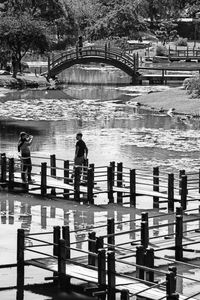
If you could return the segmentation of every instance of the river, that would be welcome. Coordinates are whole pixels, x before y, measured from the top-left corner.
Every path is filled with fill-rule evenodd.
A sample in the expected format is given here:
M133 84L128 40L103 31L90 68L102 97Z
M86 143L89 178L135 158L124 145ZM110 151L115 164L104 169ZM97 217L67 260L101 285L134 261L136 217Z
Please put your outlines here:
M183 169L190 170L199 168L200 134L198 120L176 116L172 117L160 111L162 103L159 108L148 109L137 105L137 96L145 93L148 98L148 93L172 88L168 86L133 86L129 85L130 79L124 73L112 67L104 66L89 65L74 67L62 73L60 79L67 82L57 89L39 89L15 90L3 93L0 98L0 151L12 156L17 157L17 144L19 133L25 131L33 135L34 139L32 147L32 153L45 155L54 154L61 158L73 160L77 132L81 131L89 149L89 161L97 166L106 165L111 161L123 162L125 166L133 168L143 168L151 170L153 166L159 166L168 171ZM16 228L23 228L30 232L45 231L51 230L54 225L64 225L69 224L74 228L82 228L105 223L110 214L106 210L98 211L90 211L85 207L81 208L74 204L65 208L57 207L57 203L42 203L29 198L16 195L11 200L5 192L1 197L1 210L0 239L4 241L1 247L1 263L15 262L16 256ZM9 272L5 271L0 273L2 286L15 283L15 276ZM112 214L116 220L129 220L138 216L126 211L119 212L113 211ZM46 273L37 271L27 274L30 283L35 282L35 276L40 283L41 277L47 276ZM1 293L3 299L14 299L15 290ZM48 299L44 296L26 293L24 299ZM80 231L73 239L78 240L85 238ZM119 231L130 229L125 224ZM181 283L180 292L184 288Z

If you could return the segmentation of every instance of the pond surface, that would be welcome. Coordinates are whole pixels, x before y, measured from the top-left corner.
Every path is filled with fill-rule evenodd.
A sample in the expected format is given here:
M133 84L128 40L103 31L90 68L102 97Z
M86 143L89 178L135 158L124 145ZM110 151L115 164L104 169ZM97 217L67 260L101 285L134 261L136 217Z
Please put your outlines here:
M3 94L0 98L0 151L5 152L9 155L17 156L17 144L19 133L25 131L33 135L34 139L31 152L44 155L55 154L60 158L72 160L74 156L75 144L75 136L78 131L82 131L83 137L89 149L89 161L97 166L108 165L110 161L123 162L125 166L133 168L143 168L151 170L153 166L159 166L168 171L183 169L190 170L199 168L200 134L198 120L180 116L170 116L160 111L162 103L159 108L149 110L137 105L137 96L145 93L148 98L148 93L172 88L167 86L131 86L129 77L125 76L122 72L110 67L89 65L76 67L70 69L61 74L61 79L68 82L56 90L42 89L15 91ZM74 236L74 241L80 241L87 237L87 232L92 226L105 224L108 217L114 216L115 220L128 220L138 217L137 212L116 211L112 208L111 210L93 211L85 207L81 208L74 204L64 207L57 207L58 203L41 203L27 197L14 196L11 200L9 195L3 194L0 201L1 209L0 239L4 241L0 249L2 254L0 263L16 262L16 228L23 228L30 232L45 231L52 230L52 226L57 225L63 226L68 224L73 228L77 229L86 228L86 232L78 232ZM40 283L42 278L52 275L37 270L26 273L29 283L35 282L36 277ZM8 282L11 285L15 284L16 277L6 271L0 274L2 287ZM126 223L117 230L129 230L131 225ZM3 299L8 299L11 292L7 291L2 295ZM29 294L25 294L25 299L36 299ZM179 287L179 291L186 290L181 283ZM78 243L79 247L84 249L84 245ZM40 295L37 299L46 299Z
M177 116L171 117L165 113L159 113L162 103L159 108L149 111L137 105L137 96L145 93L148 97L148 92L154 92L170 88L166 86L133 86L129 85L130 78L123 76L122 72L110 67L85 66L81 67L74 67L62 74L62 78L73 82L77 78L77 84L65 84L58 90L32 90L14 91L0 97L0 151L16 155L16 145L20 131L26 131L34 135L33 152L54 153L65 159L73 159L74 155L75 135L77 131L82 131L84 139L88 146L90 162L99 165L105 165L110 161L123 162L126 166L135 167L144 165L151 168L156 165L176 169L193 169L199 162L200 139L199 120ZM121 77L123 85L116 84ZM105 85L106 80L110 85Z

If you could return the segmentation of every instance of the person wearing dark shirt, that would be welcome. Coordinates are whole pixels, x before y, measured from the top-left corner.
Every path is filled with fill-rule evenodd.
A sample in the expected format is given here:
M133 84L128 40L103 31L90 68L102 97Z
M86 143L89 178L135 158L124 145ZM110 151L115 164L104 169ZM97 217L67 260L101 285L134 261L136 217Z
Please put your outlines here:
M85 160L87 159L88 153L88 149L85 143L82 139L82 133L77 133L76 138L77 140L75 152L75 160L74 158L75 165L83 165Z
M84 166L85 162L87 159L88 153L88 149L85 143L82 139L82 133L77 133L76 138L77 139L75 151L74 165L80 167L79 170L80 174L79 172L80 177L83 172L82 167ZM72 179L73 177L75 175L72 175Z

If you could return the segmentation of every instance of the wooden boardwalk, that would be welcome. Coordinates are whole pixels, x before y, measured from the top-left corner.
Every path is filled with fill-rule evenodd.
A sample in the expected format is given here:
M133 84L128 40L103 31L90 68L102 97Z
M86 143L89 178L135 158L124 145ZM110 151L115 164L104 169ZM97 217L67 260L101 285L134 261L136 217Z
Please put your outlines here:
M155 166L152 171L143 169L138 170L123 166L123 164L112 162L107 166L96 166L93 164L88 164L84 166L76 166L68 160L57 159L55 155L50 155L50 157L39 157L35 156L32 158L33 164L33 168L32 177L34 181L31 183L23 183L21 179L21 164L20 159L8 158L2 153L0 163L0 184L1 188L7 188L9 192L20 192L40 195L44 197L54 197L66 200L72 200L94 204L103 204L116 203L122 205L124 204L136 207L141 196L152 198L152 208L166 207L169 211L174 211L177 206L181 205L184 210L191 207L198 206L198 202L200 198L200 170L188 173L181 169L177 174L167 173Z
M133 295L156 300L164 299L168 300L181 299L190 299L194 300L198 290L192 296L192 289L187 297L176 290L176 284L177 278L183 278L196 284L200 283L199 278L187 275L187 271L179 273L179 268L185 267L190 274L191 269L200 269L199 265L192 262L200 257L200 218L199 214L194 215L178 209L176 214L165 214L152 216L153 220L162 218L171 219L168 224L148 225L151 219L147 213L142 213L140 228L136 228L129 231L115 232L115 225L119 226L119 221L115 224L113 219L108 219L107 230L107 234L103 236L96 236L94 231L88 233L88 239L84 240L88 246L88 250L76 247L76 243L71 242L70 238L73 231L67 226L62 227L62 232L59 226L54 227L53 232L26 234L24 230L18 229L18 259L17 264L18 284L18 288L23 287L24 283L24 268L27 266L34 266L52 272L53 276L48 280L58 280L61 290L66 291L69 287L70 279L74 278L87 283L87 290L90 295L101 297L107 295L107 300L116 300L116 293L121 294L121 300L129 300ZM139 231L141 230L140 239L129 240L124 243L121 242L123 236ZM174 230L163 235L162 230L174 226ZM160 229L160 236L151 236L156 229ZM46 247L51 248L51 251L45 252ZM47 240L47 236L51 237L52 241ZM88 284L92 284L92 288L89 288ZM74 256L75 252L80 256ZM165 269L169 264L169 270ZM127 222L132 222L135 220L131 220Z

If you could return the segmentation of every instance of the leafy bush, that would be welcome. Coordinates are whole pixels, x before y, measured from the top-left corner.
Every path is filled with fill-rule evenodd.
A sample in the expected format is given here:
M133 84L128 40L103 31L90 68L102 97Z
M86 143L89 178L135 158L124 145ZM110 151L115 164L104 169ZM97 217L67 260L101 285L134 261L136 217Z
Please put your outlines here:
M180 38L176 41L176 45L179 46L187 46L188 39L186 38Z
M183 83L184 90L185 88L187 92L192 98L198 98L200 95L200 80L199 76L197 76L190 78L186 78Z
M168 54L167 48L166 47L162 45L158 45L156 49L156 56L167 56Z

